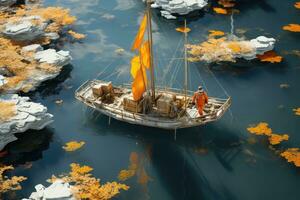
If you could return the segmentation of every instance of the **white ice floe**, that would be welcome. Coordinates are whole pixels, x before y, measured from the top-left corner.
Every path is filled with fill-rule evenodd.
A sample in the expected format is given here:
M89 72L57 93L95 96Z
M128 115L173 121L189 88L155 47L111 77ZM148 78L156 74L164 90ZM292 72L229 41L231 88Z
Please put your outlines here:
M25 200L70 200L75 200L75 198L72 192L71 187L69 184L59 179L58 179L48 187L47 188L41 184L36 185L35 188L36 192L31 193L30 197L27 199L22 199Z
M15 104L16 114L9 119L0 122L0 151L9 143L13 141L17 140L14 134L24 132L30 129L35 130L41 130L46 126L53 122L53 116L47 112L47 108L39 103L34 103L30 101L29 97L22 97L16 94L9 94L5 95L0 95L0 102L7 102Z
M175 17L174 14L179 15L184 15L188 14L193 11L202 9L208 4L208 0L154 0L154 3L150 6L153 8L158 8L162 9L161 11L161 15L166 18L169 19L176 19L176 15ZM142 0L144 1L146 0Z

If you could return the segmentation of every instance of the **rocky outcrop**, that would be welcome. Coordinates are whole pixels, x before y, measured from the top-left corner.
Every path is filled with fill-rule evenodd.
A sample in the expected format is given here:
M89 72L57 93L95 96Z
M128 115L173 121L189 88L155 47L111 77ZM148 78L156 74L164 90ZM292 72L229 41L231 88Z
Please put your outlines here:
M75 200L75 198L72 193L71 187L68 183L64 183L62 180L58 179L48 187L47 188L41 184L35 186L35 188L36 192L33 192L28 199L22 199L25 200L44 200L48 199L55 200Z
M202 9L203 8L208 4L208 0L155 0L153 4L150 6L153 8L158 8L162 9L161 11L161 15L166 18L169 19L176 19L176 16L174 15L185 15L193 11Z
M12 5L16 3L17 0L0 0L0 7L7 7Z
M19 19L12 22L9 22L3 26L5 27L3 31L4 36L5 36L11 39L19 41L29 41L36 40L40 38L45 34L45 30L49 22L45 20L39 16L28 16L30 17L25 17L19 18Z
M260 36L254 39L250 40L246 40L242 38L239 38L235 36L229 36L228 38L224 37L216 39L217 38L210 38L206 41L198 45L188 45L189 53L191 55L190 60L193 61L204 61L208 63L228 61L229 62L236 62L236 59L241 58L247 60L251 60L256 59L258 55L261 55L274 49L276 41L274 38L268 38L264 36Z
M68 51L62 51L64 50L57 51L53 49L49 49L45 50L38 44L31 44L33 45L26 46L22 48L21 53L25 60L34 64L31 65L35 66L28 71L28 74L25 79L21 81L13 87L6 90L7 93L13 93L17 92L21 90L25 92L33 91L43 82L54 78L59 75L63 66L67 65L72 59ZM1 76L0 79L1 81Z
M4 121L0 121L0 151L5 147L5 145L13 141L18 140L13 134L18 133L24 132L30 129L37 130L41 130L46 126L53 122L53 116L47 112L47 108L41 104L37 103L30 102L29 97L22 97L15 94L9 94L5 95L0 95L0 102L10 103L14 104L15 110L15 115Z

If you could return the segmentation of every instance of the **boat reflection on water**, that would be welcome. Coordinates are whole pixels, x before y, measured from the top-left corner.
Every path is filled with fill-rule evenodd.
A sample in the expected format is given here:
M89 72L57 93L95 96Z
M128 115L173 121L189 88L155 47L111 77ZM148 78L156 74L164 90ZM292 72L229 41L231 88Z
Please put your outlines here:
M212 124L205 127L192 128L185 130L181 130L177 132L176 141L174 137L174 132L151 128L147 128L112 120L110 126L108 123L109 119L105 116L87 109L86 113L87 119L86 126L90 127L100 133L105 135L112 134L122 137L128 137L138 141L137 143L142 149L138 151L138 155L147 159L143 162L148 164L143 166L151 178L146 188L151 188L152 182L159 182L171 197L171 199L200 199L223 199L235 199L233 192L225 185L215 184L209 175L216 169L211 169L221 167L226 172L234 172L234 165L231 163L242 153L244 148L241 137L236 133L217 123ZM130 182L131 190L127 192L129 196L133 195L140 197L145 197L142 191L145 185L136 184L133 180ZM201 159L213 159L213 166L208 167L206 163ZM156 199L156 195L148 192L147 196ZM206 149L200 154L198 149ZM208 173L209 167L212 171ZM126 129L126 134L123 133Z
M4 148L2 152L6 152L5 153L1 159L0 157L0 162L1 164L17 166L26 164L26 163L42 159L43 157L43 152L49 148L50 143L52 140L53 133L51 129L46 128L46 129L38 131L31 131L31 130L24 133L18 134L16 134L17 140L9 144Z

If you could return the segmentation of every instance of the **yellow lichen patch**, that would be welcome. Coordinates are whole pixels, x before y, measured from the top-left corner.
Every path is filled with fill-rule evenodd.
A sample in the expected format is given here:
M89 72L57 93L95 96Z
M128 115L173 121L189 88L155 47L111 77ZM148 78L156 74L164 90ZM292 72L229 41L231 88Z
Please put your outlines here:
M75 31L69 30L68 33L75 39L79 39L77 40L84 39L86 36L84 34L76 33Z
M271 145L275 145L279 144L283 141L287 141L289 138L290 137L286 134L282 135L274 134L270 134L272 135L268 138Z
M254 126L247 128L248 131L253 134L258 135L265 135L270 136L272 133L272 129L270 128L269 127L267 123L263 122L260 123L256 126Z
M223 36L226 34L222 31L216 30L209 30L209 34L210 32L209 37Z
M119 194L121 190L128 190L129 186L115 182L109 182L105 184L104 185L100 184L100 179L94 178L90 172L94 169L88 166L80 166L79 164L73 163L69 166L71 166L71 170L68 175L63 175L58 179L61 179L66 182L70 183L71 187L72 185L72 190L75 194L76 199L80 199L101 200L107 200L112 198L118 194ZM53 175L49 182L52 182L58 178L54 176Z
M16 104L11 102L0 101L0 122L3 122L8 120L14 116L16 115Z
M300 116L300 108L295 108L297 109L293 109L293 110L295 113L295 115Z
M296 2L294 6L296 7L294 8L300 9L300 2Z
M299 148L290 148L286 150L282 153L280 155L285 158L288 162L293 163L295 166L300 167L300 152Z
M26 177L20 176L14 176L10 178L9 178L3 174L7 171L15 169L11 166L1 166L0 169L0 197L1 199L1 194L5 193L9 191L13 191L22 189L20 183L27 179Z
M269 51L267 52L262 55L257 55L257 58L262 62L278 63L280 63L282 61L283 57L278 55L273 51Z
M224 14L224 15L228 14L228 11L225 9L217 7L214 7L213 9L215 13L220 14Z
M283 30L294 32L300 32L300 24L290 24L286 26L283 26Z
M75 141L71 141L67 143L66 142L65 146L62 147L64 150L70 152L75 151L81 148L81 147L86 143L82 141L80 142Z

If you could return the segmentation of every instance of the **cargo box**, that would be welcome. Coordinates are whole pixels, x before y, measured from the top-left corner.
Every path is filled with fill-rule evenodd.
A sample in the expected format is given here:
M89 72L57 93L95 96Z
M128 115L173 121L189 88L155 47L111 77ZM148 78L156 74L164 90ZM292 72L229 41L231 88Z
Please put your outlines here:
M164 95L160 96L156 103L157 103L157 111L158 111L160 115L165 116L169 116L171 109L171 107L174 101L176 101L176 96L171 94L162 94Z
M113 87L111 82L107 82L109 83L101 83L97 84L92 87L93 95L97 97L101 97L105 94L108 94L113 92Z
M143 106L141 101L135 101L132 96L133 95L129 95L125 97L124 96L123 103L124 110L131 112L137 113L141 113L143 109Z

